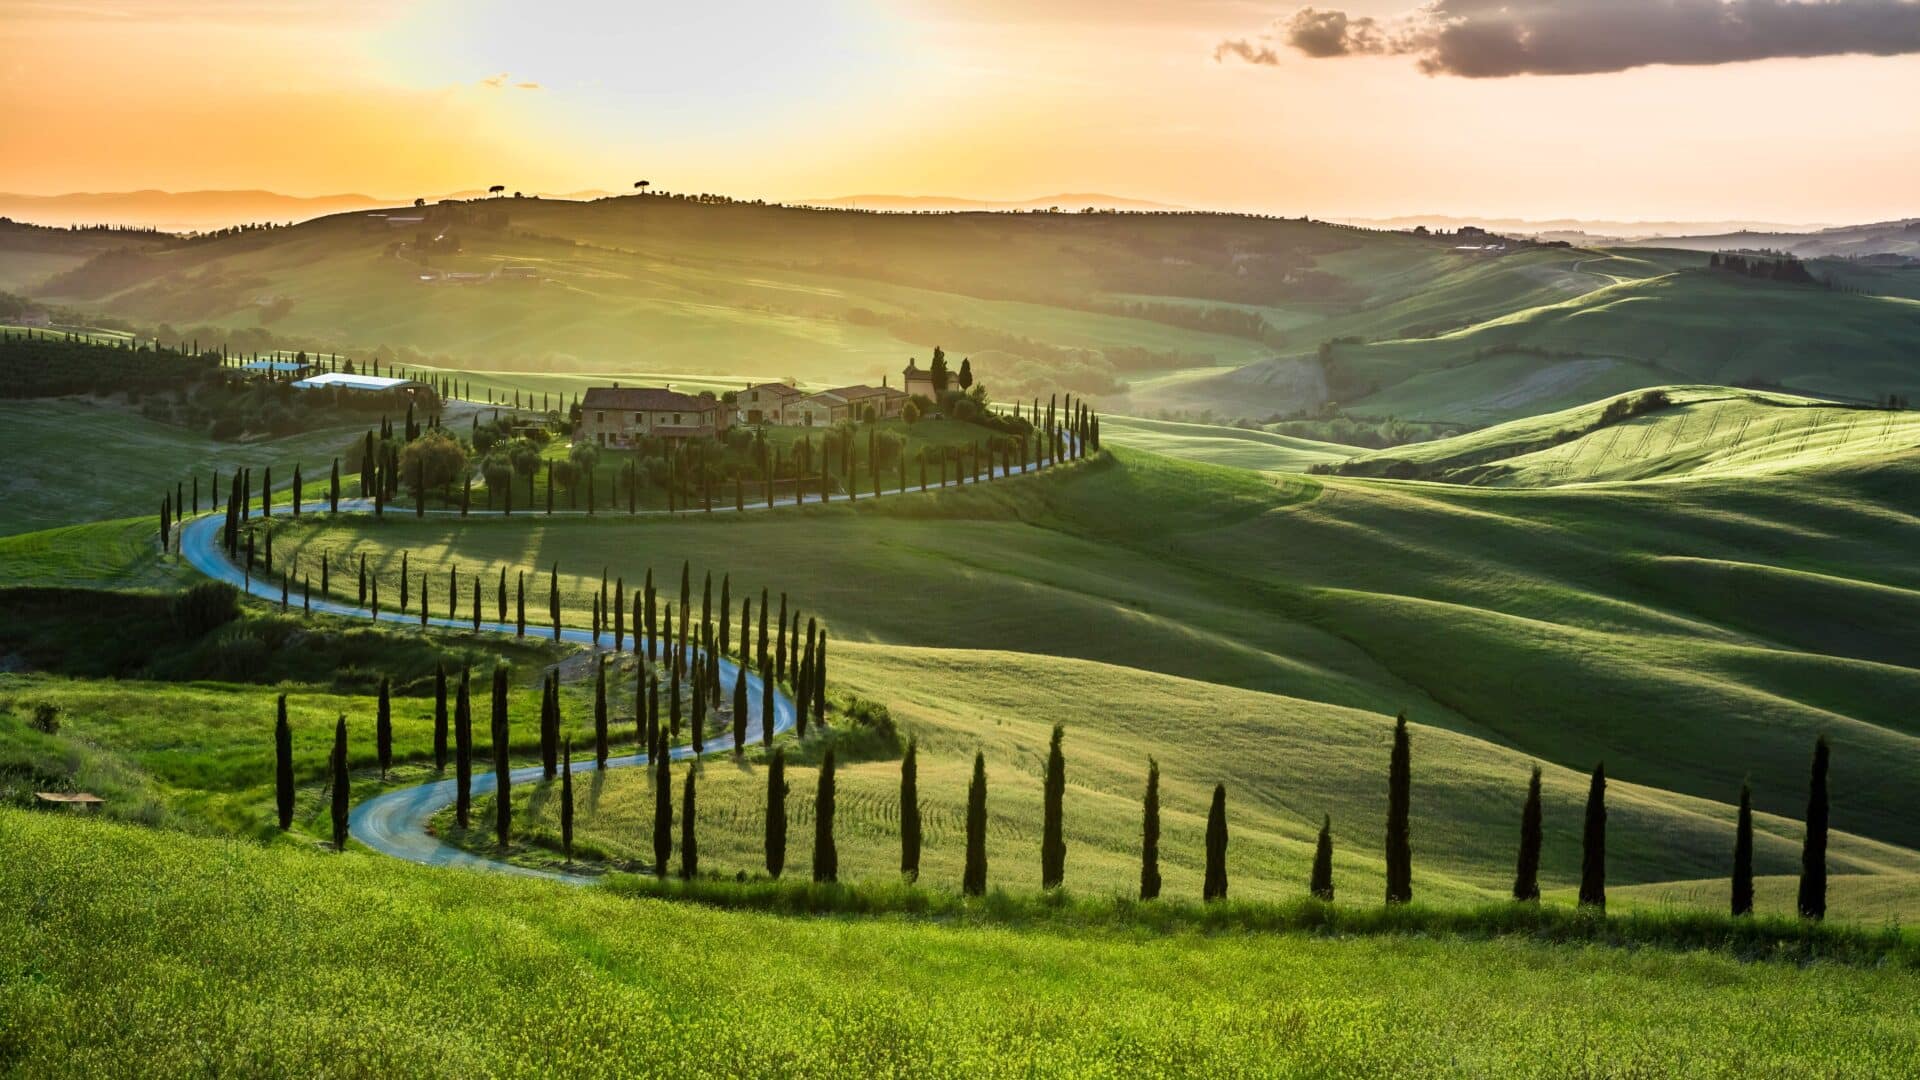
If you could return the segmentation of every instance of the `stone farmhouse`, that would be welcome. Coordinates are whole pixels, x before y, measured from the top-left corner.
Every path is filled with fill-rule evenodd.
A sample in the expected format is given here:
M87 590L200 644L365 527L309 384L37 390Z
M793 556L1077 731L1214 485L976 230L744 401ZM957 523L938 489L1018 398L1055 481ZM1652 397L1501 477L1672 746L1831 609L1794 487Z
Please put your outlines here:
M935 397L932 375L911 359L903 373L903 389L889 386L884 379L880 387L858 384L807 394L783 383L752 384L738 393L737 422L783 426L824 426L850 419L857 421L864 419L869 408L878 419L898 418L907 402L914 396Z
M624 388L616 386L590 388L581 400L581 416L574 434L575 442L583 441L605 448L632 448L641 436L676 441L723 434L733 422L733 411L710 392L691 395L662 388Z

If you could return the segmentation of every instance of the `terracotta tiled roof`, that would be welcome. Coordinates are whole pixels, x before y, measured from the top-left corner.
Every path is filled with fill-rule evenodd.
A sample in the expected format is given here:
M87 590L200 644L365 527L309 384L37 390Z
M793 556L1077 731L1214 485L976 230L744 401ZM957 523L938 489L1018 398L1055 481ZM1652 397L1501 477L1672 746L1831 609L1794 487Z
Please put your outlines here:
M668 411L697 412L718 406L717 399L698 397L661 388L628 388L596 387L588 390L582 400L582 408L622 411Z
M795 398L805 396L804 392L795 387L776 382L776 383L755 384L747 387L747 391L759 391L769 393L782 398Z

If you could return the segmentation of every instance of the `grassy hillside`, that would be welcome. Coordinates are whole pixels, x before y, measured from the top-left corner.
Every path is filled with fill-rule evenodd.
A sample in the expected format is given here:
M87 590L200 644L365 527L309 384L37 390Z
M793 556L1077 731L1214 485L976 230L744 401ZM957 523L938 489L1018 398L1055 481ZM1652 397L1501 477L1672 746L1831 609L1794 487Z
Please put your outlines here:
M1275 434L1269 432L1214 425L1173 422L1121 416L1102 416L1101 423L1102 441L1186 460L1271 472L1304 472L1312 466L1337 464L1361 452L1356 448Z
M1780 471L1834 466L1902 453L1920 444L1920 413L1845 406L1802 396L1705 386L1658 387L1659 399L1635 393L1501 424L1460 436L1355 456L1333 466L1343 474L1427 479L1497 486L1548 486L1571 483L1697 477L1761 476Z
M8 1069L40 1076L191 1072L217 1067L269 1072L738 1074L835 1075L1073 1075L1144 1067L1218 1075L1295 1072L1331 1075L1541 1074L1607 1070L1733 1075L1823 1071L1843 1047L1848 1067L1891 1075L1913 1071L1911 971L1741 962L1730 957L1419 937L1350 938L948 926L897 918L850 921L727 913L495 876L424 870L377 858L194 840L119 826L0 810L0 944L0 1046Z

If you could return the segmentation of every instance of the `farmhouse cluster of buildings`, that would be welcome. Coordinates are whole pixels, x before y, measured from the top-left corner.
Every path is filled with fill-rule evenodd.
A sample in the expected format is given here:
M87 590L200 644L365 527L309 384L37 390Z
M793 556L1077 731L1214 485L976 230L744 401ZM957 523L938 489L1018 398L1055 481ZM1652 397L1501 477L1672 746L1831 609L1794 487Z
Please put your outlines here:
M911 360L903 373L903 387L851 385L810 393L780 382L752 384L737 393L731 406L708 391L692 395L664 388L595 387L587 390L581 401L581 413L574 439L609 448L628 447L640 437L679 439L719 436L735 424L787 426L826 426L846 420L897 418L913 396L936 397L932 375Z

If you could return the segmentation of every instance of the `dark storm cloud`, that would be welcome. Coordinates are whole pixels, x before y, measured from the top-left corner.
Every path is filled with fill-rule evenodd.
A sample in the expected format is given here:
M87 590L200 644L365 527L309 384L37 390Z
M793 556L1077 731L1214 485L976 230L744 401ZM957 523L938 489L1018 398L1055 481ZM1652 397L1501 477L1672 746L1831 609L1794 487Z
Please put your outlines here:
M1279 64L1278 46L1289 47L1312 59L1359 55L1408 55L1428 74L1477 78L1605 73L1649 65L1711 65L1774 58L1863 54L1883 56L1920 53L1920 0L1436 0L1401 17L1385 21L1308 7L1276 22L1262 35L1222 43L1215 51L1216 60L1235 58L1254 64Z

